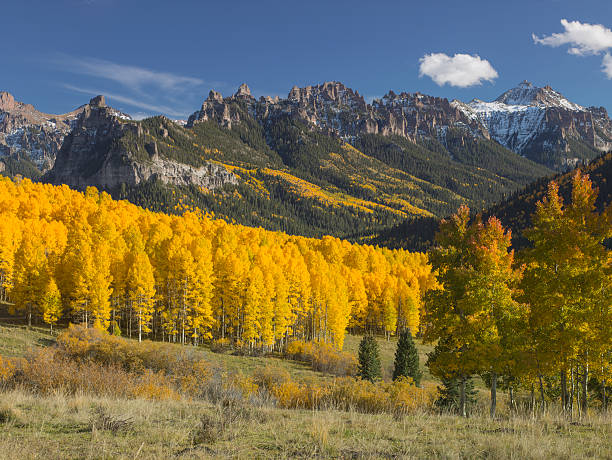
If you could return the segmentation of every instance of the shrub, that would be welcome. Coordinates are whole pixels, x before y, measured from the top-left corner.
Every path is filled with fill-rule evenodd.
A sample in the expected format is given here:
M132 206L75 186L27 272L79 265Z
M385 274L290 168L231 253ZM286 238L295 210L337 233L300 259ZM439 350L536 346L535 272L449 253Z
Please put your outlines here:
M360 380L348 377L342 377L334 380L330 385L307 385L288 380L270 389L277 400L277 404L283 408L306 409L331 409L347 411L355 411L367 413L381 413L404 414L431 407L436 394L435 387L419 388L414 385L411 379L402 378L390 383L380 382L374 383L367 380Z
M254 381L260 386L269 391L291 380L290 375L288 371L277 366L267 366L265 367L261 367L256 369L253 375Z
M3 384L9 381L13 376L15 372L16 368L14 361L0 356L0 384Z
M338 351L331 345L326 343L316 342L293 341L288 344L285 353L287 357L298 361L310 363L314 371L324 372L340 376L351 376L356 375L357 369L357 362L355 358L352 354Z
M147 369L156 372L161 371L178 379L186 379L185 383L187 388L191 379L191 386L196 385L192 378L205 379L210 373L211 367L207 362L196 357L194 353L187 347L183 347L161 342L144 341L140 343L101 332L98 329L72 325L58 337L58 352L64 357L71 359L94 361L101 364L119 366L129 372L144 373Z

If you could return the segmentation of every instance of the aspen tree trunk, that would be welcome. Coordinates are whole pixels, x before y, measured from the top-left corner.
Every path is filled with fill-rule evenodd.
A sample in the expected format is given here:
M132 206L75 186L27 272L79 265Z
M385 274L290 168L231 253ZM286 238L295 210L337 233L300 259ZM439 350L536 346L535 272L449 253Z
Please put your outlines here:
M515 405L513 388L511 385L509 388L510 410L513 411L516 409Z
M589 372L588 361L588 353L587 358L584 366L584 370L582 384L582 407L583 415L586 416L588 412L588 376Z
M460 412L462 417L467 417L466 408L466 384L467 378L463 375L461 376L460 395Z
M561 401L563 412L566 412L568 407L567 381L567 374L565 370L566 369L562 370L560 374L561 396Z
M570 417L574 415L574 396L576 388L576 376L575 378L576 372L575 374L574 369L573 366L570 372L570 389L571 387L570 394L569 407Z
M491 400L490 413L490 417L493 418L495 417L496 409L496 395L497 379L497 375L494 371L491 376Z
M531 396L530 400L532 415L536 414L535 413L535 398L534 385L532 382L531 388L531 392L530 396Z
M142 308L139 308L139 319L138 317L139 323L139 343L143 342L142 341Z
M539 379L540 391L542 410L546 409L545 408L545 398L543 385L542 374L539 374Z
M606 377L602 377L602 402L603 408L607 413L607 403L606 386L607 382L605 378ZM602 372L602 376L605 376L603 364L602 365L602 369L601 367Z

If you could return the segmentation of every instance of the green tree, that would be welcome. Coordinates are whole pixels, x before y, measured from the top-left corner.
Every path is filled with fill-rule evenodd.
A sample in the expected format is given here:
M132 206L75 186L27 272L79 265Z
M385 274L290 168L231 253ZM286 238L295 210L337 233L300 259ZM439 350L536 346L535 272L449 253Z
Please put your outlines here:
M363 379L373 382L382 378L381 364L378 345L374 337L372 336L364 336L360 343L358 354L359 361L358 370L358 376Z
M413 340L410 330L404 329L400 334L395 355L394 369L393 374L393 381L403 376L406 377L411 377L417 386L420 384L421 374L419 367L419 359L418 352Z

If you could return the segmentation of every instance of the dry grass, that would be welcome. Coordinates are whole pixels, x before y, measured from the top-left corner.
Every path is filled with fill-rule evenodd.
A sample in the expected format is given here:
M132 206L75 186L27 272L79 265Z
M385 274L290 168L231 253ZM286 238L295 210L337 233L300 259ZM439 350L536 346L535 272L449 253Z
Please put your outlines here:
M203 399L191 399L187 396L174 399L144 399L139 395L121 396L120 391L104 397L102 392L77 385L71 390L65 386L49 386L49 391L35 391L23 384L11 390L0 389L0 458L153 458L492 458L561 458L612 458L612 414L603 415L593 412L591 418L571 422L558 415L552 414L537 418L509 416L502 397L499 403L501 417L493 421L483 414L468 419L425 412L418 407L400 411L383 408L385 413L364 414L359 412L359 405L312 405L322 410L299 410L305 404L294 404L299 409L281 409L281 395L273 395L272 400L265 399L255 385L273 388L289 378L296 382L303 378L319 385L329 384L330 378L292 362L273 358L234 356L176 345L177 353L187 353L197 363L202 357L220 366L243 371L226 384L212 373ZM0 345L17 351L18 347L34 348L45 345L43 332L0 327ZM151 345L156 352L139 355L134 348L132 356L165 368L160 345ZM387 370L392 366L395 341L380 340L381 354ZM339 392L343 381L351 383L342 394L358 395L361 387L348 378L332 387ZM351 351L358 346L358 338L349 336L345 349ZM476 413L486 414L485 399ZM324 410L330 407L343 407L346 411ZM298 395L304 384L293 384ZM111 347L114 357L122 347ZM419 345L422 355L428 349ZM176 347L168 345L168 354ZM297 374L292 366L301 366ZM242 397L242 393L254 395L248 398Z
M463 419L451 416L426 414L410 415L399 418L384 414L366 415L353 412L284 410L265 407L261 408L183 401L152 401L97 398L80 395L67 396L60 393L39 398L17 390L0 394L0 398L5 401L1 412L12 414L1 421L0 454L5 459L54 458L309 458L531 458L535 459L612 458L611 418L597 415L589 419L574 423L553 416L537 419L517 417L490 421L485 416ZM122 430L92 429L92 420L102 412L107 420L130 420Z
M7 357L23 357L30 349L48 346L55 343L55 336L50 333L49 329L34 327L29 329L25 326L21 325L13 325L5 323L0 325L0 355Z

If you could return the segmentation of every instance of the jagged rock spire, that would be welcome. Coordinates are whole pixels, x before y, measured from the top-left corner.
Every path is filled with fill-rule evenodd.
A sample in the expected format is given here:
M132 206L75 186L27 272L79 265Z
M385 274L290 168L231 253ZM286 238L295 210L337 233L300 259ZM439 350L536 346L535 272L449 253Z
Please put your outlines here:
M244 84L241 84L238 90L235 94L235 97L252 97L250 90L247 84L243 83Z
M105 101L105 97L102 95L98 95L90 100L89 105L93 107L105 107L106 105Z

